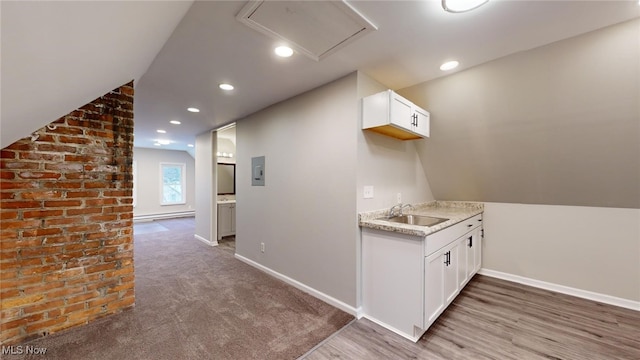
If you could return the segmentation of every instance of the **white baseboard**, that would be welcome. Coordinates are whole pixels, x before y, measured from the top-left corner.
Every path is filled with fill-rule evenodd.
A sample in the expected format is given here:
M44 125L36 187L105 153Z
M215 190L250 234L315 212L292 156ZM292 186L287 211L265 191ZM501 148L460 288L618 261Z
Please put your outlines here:
M194 234L194 236L196 239L201 241L206 244L210 246L218 246L218 244L217 240L213 241L211 241L203 237L196 234Z
M235 253L235 257L239 260L260 270L297 288L331 305L352 315L357 316L359 310L343 302L304 284L287 276L273 270L252 260Z
M167 213L154 214L140 215L135 215L133 218L133 222L141 222L172 218L193 217L195 216L195 209L190 211L177 212Z
M534 287L552 291L578 297L603 303L633 310L640 311L640 302L629 300L608 295L551 283L498 271L483 268L477 273L484 275L518 283Z

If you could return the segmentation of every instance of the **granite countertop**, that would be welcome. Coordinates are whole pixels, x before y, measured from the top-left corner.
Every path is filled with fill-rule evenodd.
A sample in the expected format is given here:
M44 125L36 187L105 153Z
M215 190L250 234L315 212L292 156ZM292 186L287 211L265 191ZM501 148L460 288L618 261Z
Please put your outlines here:
M424 237L463 221L476 215L483 213L484 207L483 203L471 202L447 201L432 201L427 203L413 204L414 209L408 208L402 211L404 215L422 215L450 219L446 221L429 227L425 226L405 224L387 221L383 219L378 219L388 215L388 209L359 213L359 226L380 230L396 232L404 234Z

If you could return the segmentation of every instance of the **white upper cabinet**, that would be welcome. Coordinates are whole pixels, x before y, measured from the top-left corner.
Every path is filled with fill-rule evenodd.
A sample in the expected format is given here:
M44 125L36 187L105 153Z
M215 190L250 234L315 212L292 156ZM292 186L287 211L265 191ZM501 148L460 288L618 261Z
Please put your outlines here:
M403 140L411 140L429 137L429 125L430 117L429 113L391 90L388 90L363 98L363 128L389 136Z

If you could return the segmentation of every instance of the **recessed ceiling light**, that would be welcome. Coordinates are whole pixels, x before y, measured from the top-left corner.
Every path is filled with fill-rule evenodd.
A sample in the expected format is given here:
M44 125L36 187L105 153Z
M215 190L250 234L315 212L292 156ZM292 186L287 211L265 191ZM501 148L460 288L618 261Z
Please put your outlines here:
M181 123L181 122L177 120L171 120L170 123L176 125L182 124Z
M155 144L154 142L154 146L161 146L161 144L156 142Z
M442 6L444 10L449 12L456 13L466 12L475 9L488 2L488 0L442 0Z
M275 54L281 57L289 57L293 55L293 51L290 47L286 46L279 46L274 49Z
M186 146L190 147L194 147L194 145L193 144L189 144Z
M186 109L190 112L197 113L201 111L197 108L193 107L190 107Z
M160 133L162 134L166 133L166 130L160 129L155 130L158 132L156 133Z
M171 144L171 141L169 140L156 140L158 144L163 145L167 145Z
M459 65L459 62L454 60L453 61L449 61L444 63L440 66L440 70L445 71L451 70L455 68Z
M230 84L226 83L223 83L219 85L219 88L226 91L229 91L234 89L234 86Z

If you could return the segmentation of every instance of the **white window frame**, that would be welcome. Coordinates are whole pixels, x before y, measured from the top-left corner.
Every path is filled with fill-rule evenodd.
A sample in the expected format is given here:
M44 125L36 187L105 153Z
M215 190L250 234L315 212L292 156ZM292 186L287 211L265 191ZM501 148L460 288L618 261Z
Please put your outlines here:
M182 205L186 204L187 200L186 177L186 163L176 163L160 162L160 206L175 205ZM164 202L164 180L163 176L164 174L163 169L166 167L181 167L181 191L182 197L181 201L171 202Z

